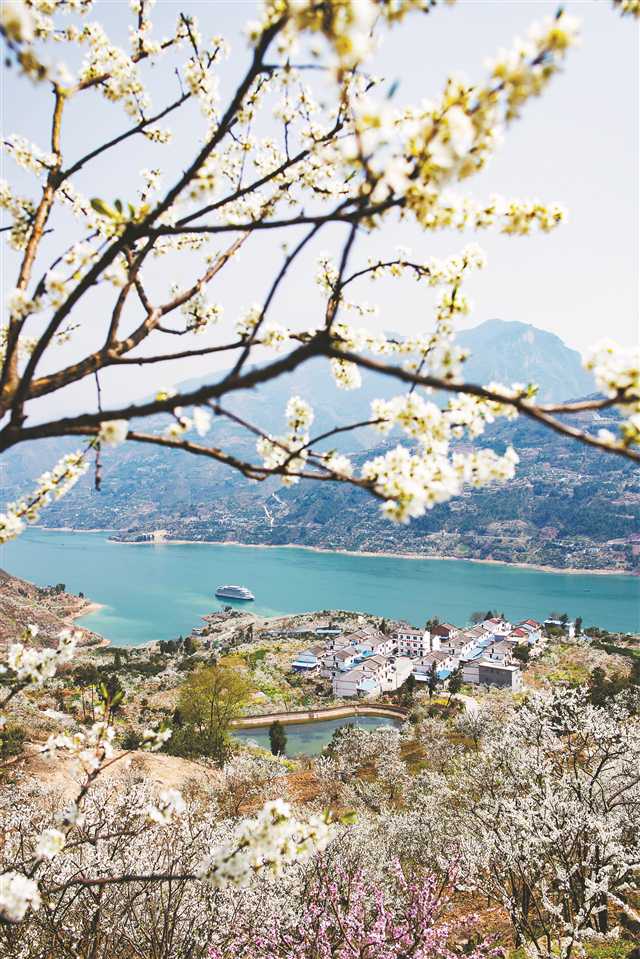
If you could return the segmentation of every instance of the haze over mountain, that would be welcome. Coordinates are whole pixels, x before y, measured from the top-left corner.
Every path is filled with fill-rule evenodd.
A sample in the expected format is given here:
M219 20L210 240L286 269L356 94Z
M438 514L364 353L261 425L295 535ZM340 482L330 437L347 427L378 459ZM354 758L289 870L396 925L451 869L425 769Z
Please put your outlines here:
M595 380L582 366L580 354L569 347L557 336L520 322L492 319L458 335L457 342L472 353L463 370L466 380L483 385L495 380L507 384L518 382L539 384L539 400L548 402L565 400L586 395L595 391ZM255 390L235 394L222 404L274 434L284 429L284 410L289 396L298 394L311 404L315 413L314 431L318 433L348 419L355 421L368 418L372 399L387 398L402 392L403 384L391 377L363 371L361 389L346 393L336 387L325 360L317 359ZM349 434L338 443L342 449L366 448L377 438L368 431L362 431L358 434ZM188 381L180 386L194 389L206 383L207 376Z
M561 338L552 333L541 330L532 325L514 321L491 319L471 329L462 332L457 338L459 343L471 351L471 355L465 366L465 377L472 382L485 384L493 380L505 383L515 381L536 383L539 387L538 399L549 402L560 401L589 394L596 389L592 375L583 368L580 354L566 345Z

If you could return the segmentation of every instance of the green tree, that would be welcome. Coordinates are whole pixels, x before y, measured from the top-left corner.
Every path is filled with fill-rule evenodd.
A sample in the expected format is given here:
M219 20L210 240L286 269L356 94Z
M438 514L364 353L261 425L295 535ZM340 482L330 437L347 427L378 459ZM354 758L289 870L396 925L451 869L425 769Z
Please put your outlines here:
M82 718L84 722L90 721L94 722L96 718L95 714L96 698L96 688L100 680L99 674L94 664L87 664L75 668L73 672L73 677L75 684L79 687L81 700L82 714Z
M278 719L271 724L269 731L269 736L271 752L275 755L284 755L286 751L287 738L284 726Z
M437 690L439 683L437 672L437 666L435 661L433 661L427 675L427 685L430 699L432 698L435 691Z
M113 664L115 670L120 670L122 667L122 653L117 647L114 651L114 659Z
M454 669L449 678L448 683L449 700L447 705L450 705L453 697L461 690L463 683L463 676L462 667L459 665Z
M196 647L194 642L191 636L187 636L184 642L183 646L185 655L192 655L196 651Z
M223 765L228 752L229 732L232 721L239 716L252 688L248 679L240 672L229 667L217 665L196 670L187 678L180 691L178 707L185 724L192 726L200 733L203 739L204 752Z
M23 745L27 735L25 728L17 724L9 723L0 729L0 758L3 759L22 753Z
M118 678L115 674L111 674L106 679L99 682L97 688L97 695L98 699L103 705L106 715L107 721L111 721L116 714L121 710L125 695L124 690Z
M440 621L438 617L432 617L426 621L425 625L425 629L430 631L433 630L436 626L440 625Z
M576 635L581 635L582 632L583 618L579 616L580 617L576 617L575 622L575 631Z
M609 695L608 685L605 671L600 667L595 667L591 673L589 683L590 699L594 706L603 706Z
M477 610L472 612L470 618L470 622L475 625L481 623L485 618L485 614L481 611Z
M513 650L513 657L523 664L528 663L530 658L530 647L526 644L517 644Z
M416 683L416 679L413 671L407 678L398 691L399 695L398 700L406 705L410 705L413 701L415 693Z

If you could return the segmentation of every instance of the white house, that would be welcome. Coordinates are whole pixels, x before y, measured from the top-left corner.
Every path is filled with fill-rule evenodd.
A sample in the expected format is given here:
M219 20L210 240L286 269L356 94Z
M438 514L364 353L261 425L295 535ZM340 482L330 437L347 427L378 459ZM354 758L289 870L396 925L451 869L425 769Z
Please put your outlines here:
M490 635L499 636L505 636L509 634L513 628L511 623L499 617L493 617L482 622L482 626Z
M539 642L542 636L542 624L532 619L527 619L518 624L516 628L524 630L528 633L528 641L530 645L534 645Z
M477 641L475 637L467 634L467 632L461 632L457 637L447 640L445 640L441 643L440 650L448 653L460 661L468 659L477 645Z
M454 670L458 664L457 658L449 653L441 650L429 654L419 660L413 660L413 672L416 680L423 682L426 681L434 663L436 666L436 672L439 678L444 678Z
M336 672L347 672L355 666L360 658L360 653L356 648L350 646L328 651L322 660L322 675L330 677Z
M480 642L489 638L493 635L493 632L482 623L464 631L463 636L469 640L473 640L475 646L477 647Z
M492 644L484 650L483 657L491 661L506 665L510 665L512 661L514 644L505 640L501 640Z
M446 640L456 637L460 631L457 627L449 623L444 623L434 626L432 630L431 629L432 634Z
M324 652L323 647L315 646L296 654L293 664L292 664L294 671L298 672L311 673L319 669L321 664L321 659Z
M393 636L387 636L381 633L373 633L365 639L357 643L357 649L362 653L371 653L374 655L388 656L394 653L396 648L396 643Z
M343 698L357 696L369 698L378 695L382 692L398 689L411 674L412 666L411 660L402 657L388 658L381 656L372 656L345 673L336 673L333 679L333 692L336 697Z
M439 650L441 645L441 641L439 636L432 636L429 630L419 630L406 627L397 630L394 636L398 654L404 656L408 656L413 658L422 657L431 652Z

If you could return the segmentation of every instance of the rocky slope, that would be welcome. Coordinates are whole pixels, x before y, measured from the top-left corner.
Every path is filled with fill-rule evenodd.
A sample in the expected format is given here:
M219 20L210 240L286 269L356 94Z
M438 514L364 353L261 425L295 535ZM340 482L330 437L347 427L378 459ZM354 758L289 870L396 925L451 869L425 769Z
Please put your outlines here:
M39 630L36 642L40 645L54 645L61 630L72 626L80 632L84 643L89 644L100 642L102 637L75 624L74 619L91 608L92 604L86 598L68 593L56 586L44 588L40 588L26 581L13 576L0 569L0 644L6 644L16 640L27 626L32 624L38 626Z

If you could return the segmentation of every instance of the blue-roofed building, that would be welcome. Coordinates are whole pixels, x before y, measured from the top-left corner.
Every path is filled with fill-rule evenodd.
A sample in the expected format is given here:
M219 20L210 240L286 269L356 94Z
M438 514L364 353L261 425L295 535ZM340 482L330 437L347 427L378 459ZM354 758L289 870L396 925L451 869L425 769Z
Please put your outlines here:
M425 682L428 680L429 674L434 664L436 669L436 674L440 679L440 673L446 673L445 679L453 670L457 664L457 659L452 655L441 650L432 653L422 659L413 661L413 671L416 681Z

